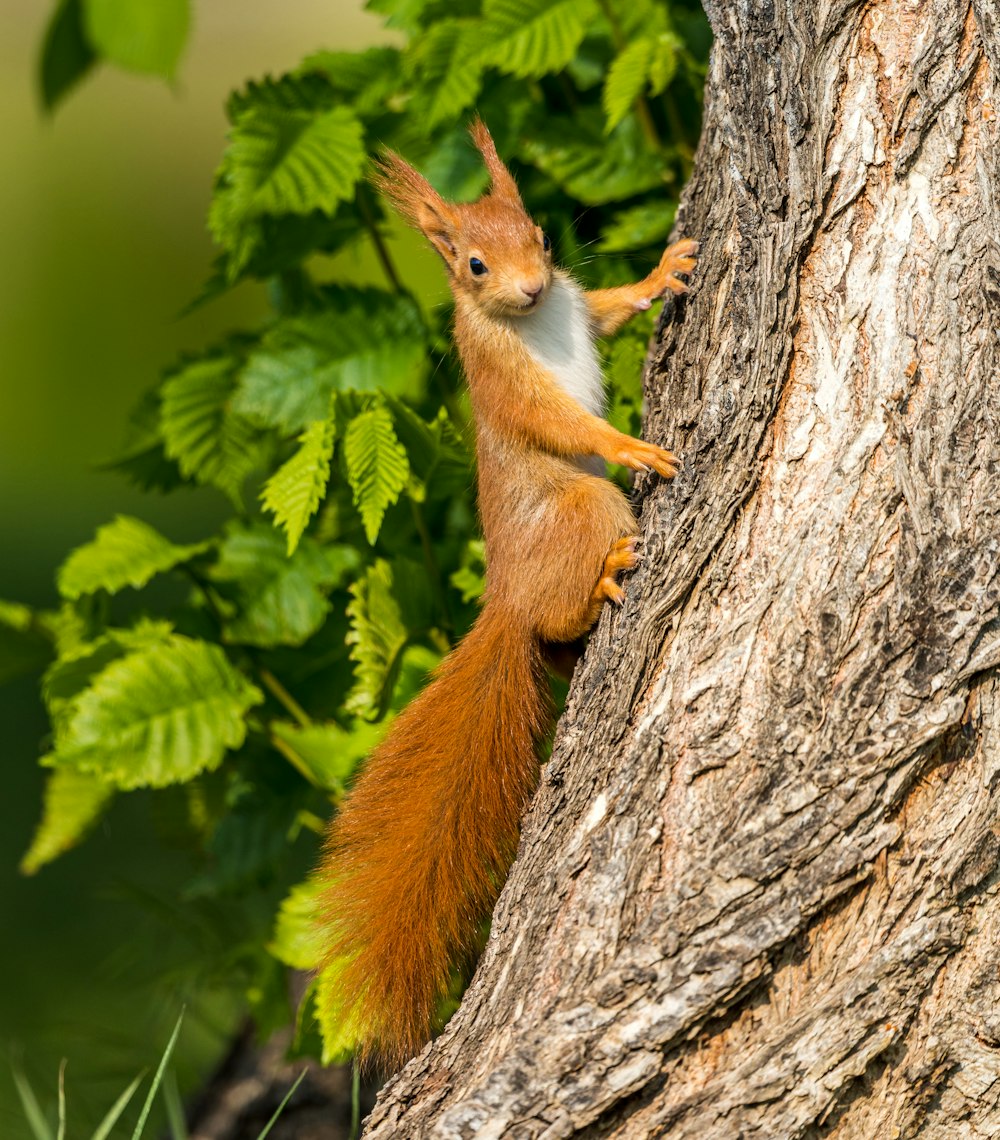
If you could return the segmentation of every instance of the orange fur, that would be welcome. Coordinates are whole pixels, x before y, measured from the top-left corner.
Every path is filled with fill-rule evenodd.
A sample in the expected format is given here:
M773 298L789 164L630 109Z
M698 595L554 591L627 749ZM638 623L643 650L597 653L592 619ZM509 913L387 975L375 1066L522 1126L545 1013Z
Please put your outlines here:
M588 631L605 602L623 600L616 576L635 564L635 519L623 492L593 471L593 457L672 477L678 459L658 446L624 435L583 405L598 398L585 381L575 397L573 368L591 375L594 336L611 331L666 290L684 291L676 275L693 269L695 242L675 243L649 277L635 285L585 294L553 264L541 231L531 220L485 126L477 120L470 132L492 177L491 191L472 205L446 203L420 174L394 153L384 154L375 181L405 217L422 231L444 260L456 304L455 334L476 417L479 500L487 557L487 602L476 624L374 753L329 833L323 868L329 963L339 959L341 989L328 999L365 1041L365 1053L398 1065L428 1039L453 966L473 953L477 923L491 910L515 850L521 815L537 779L536 744L550 722L543 655L550 643L571 643Z

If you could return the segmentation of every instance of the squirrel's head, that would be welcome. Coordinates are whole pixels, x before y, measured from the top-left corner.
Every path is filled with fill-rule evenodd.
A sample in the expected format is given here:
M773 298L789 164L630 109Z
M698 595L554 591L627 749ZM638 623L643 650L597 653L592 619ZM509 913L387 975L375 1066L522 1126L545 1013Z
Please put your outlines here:
M482 155L491 178L491 190L471 204L447 203L421 174L392 151L384 151L373 181L406 219L426 236L445 262L454 294L462 294L495 316L517 316L531 313L543 299L552 279L552 259L549 239L527 214L512 176L498 156L490 132L478 118L470 127L471 137Z

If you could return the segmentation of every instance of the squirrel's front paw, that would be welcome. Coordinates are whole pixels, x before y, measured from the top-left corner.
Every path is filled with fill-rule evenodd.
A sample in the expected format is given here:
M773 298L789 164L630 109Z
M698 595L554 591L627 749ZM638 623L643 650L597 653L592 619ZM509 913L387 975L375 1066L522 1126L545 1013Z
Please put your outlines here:
M676 475L681 463L680 459L669 451L642 440L630 439L628 443L610 457L611 462L637 470L654 470L664 478L671 478Z
M676 274L688 274L694 269L697 263L696 255L700 244L692 239L684 239L675 243L666 249L653 275L659 295L668 290L676 294L686 293L688 285L677 278Z

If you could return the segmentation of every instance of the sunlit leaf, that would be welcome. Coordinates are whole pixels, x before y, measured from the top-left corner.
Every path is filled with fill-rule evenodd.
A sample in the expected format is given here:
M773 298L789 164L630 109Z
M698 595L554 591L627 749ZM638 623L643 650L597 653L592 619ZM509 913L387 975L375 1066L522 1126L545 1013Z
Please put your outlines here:
M113 660L74 701L57 751L50 756L54 766L97 775L123 790L143 786L161 787L186 780L198 773L218 766L227 750L240 747L246 734L245 713L264 698L229 662L219 647L175 634L166 641Z
M187 38L190 19L190 0L83 0L84 21L87 40L102 57L125 69L172 78Z
M347 428L344 443L344 452L348 476L354 495L354 501L361 514L368 541L375 543L386 509L396 501L406 485L409 474L409 465L406 453L396 435L391 415L384 406L377 406L355 418Z
M313 422L300 437L298 450L265 484L261 497L264 509L274 514L276 525L283 527L287 537L287 552L289 556L293 554L309 521L315 513L325 492L330 475L330 462L334 441L334 421L328 419Z
M57 575L58 588L63 597L71 599L102 589L113 594L127 586L139 589L154 576L190 560L207 550L210 544L176 545L167 540L149 525L131 517L119 515L114 521L99 528L93 541L73 551L61 567Z
M25 874L31 875L81 841L112 798L114 790L112 786L93 775L66 768L52 771L47 779L43 802L43 814L28 850L21 860L20 869Z

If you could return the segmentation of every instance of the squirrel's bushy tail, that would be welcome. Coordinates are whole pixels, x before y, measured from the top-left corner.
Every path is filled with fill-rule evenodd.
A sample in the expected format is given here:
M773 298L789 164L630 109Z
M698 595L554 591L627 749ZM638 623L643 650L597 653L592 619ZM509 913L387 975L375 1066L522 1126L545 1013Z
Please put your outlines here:
M326 885L324 919L329 938L327 965L333 965L336 984L325 988L330 1013L362 1038L364 1054L397 1066L418 1050L430 1036L436 1009L448 991L452 967L474 951L479 922L491 911L516 850L520 820L538 776L536 744L551 720L548 686L538 643L532 632L492 600L422 694L398 717L387 738L373 754L329 831L321 879Z

